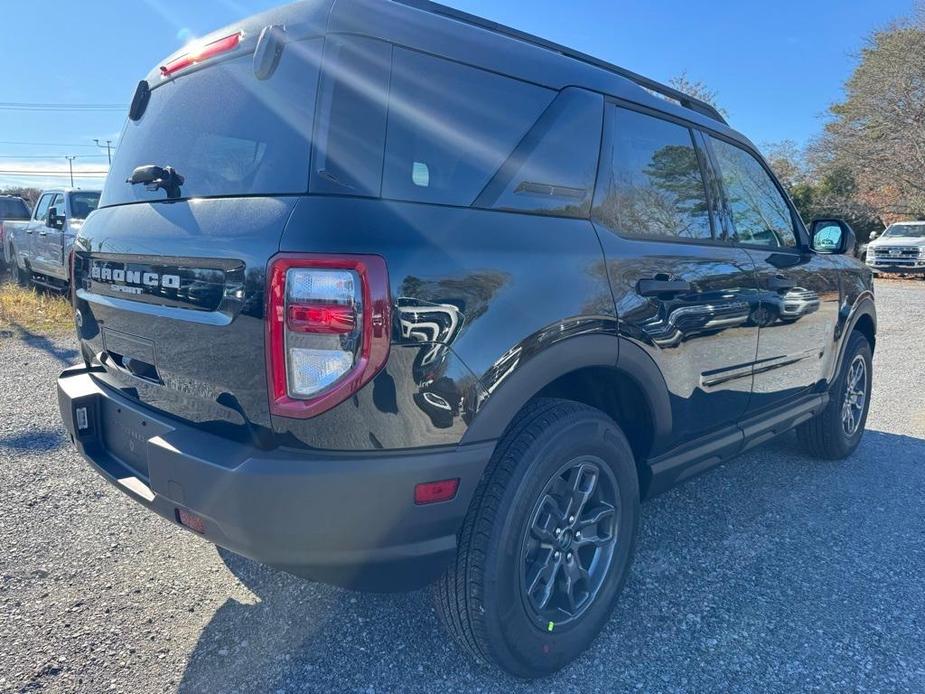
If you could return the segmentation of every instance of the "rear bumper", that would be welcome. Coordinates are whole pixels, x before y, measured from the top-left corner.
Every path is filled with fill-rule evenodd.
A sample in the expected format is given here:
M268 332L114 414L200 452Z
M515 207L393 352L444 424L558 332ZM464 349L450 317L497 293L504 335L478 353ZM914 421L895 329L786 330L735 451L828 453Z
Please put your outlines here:
M494 443L416 451L345 453L279 449L266 451L215 436L166 418L99 384L83 366L65 370L58 379L59 408L65 425L80 453L100 474L132 498L175 524L182 509L202 518L204 538L234 552L291 573L349 588L379 591L406 590L420 587L436 579L456 552L456 537L474 492L492 452ZM449 502L416 507L412 496L417 483L453 478L461 479L457 496Z

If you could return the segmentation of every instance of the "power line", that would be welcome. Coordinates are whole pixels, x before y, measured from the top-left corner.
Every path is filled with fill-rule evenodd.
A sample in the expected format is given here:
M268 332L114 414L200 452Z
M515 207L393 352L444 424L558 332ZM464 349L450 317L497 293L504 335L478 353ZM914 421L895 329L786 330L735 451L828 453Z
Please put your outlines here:
M127 110L125 106L120 104L52 103L30 102L0 102L0 110L23 111L54 111L77 112L121 111Z
M65 156L62 154L32 155L23 155L1 154L0 159L14 159L18 160L23 159L34 159L38 160L47 159L59 159ZM83 158L107 158L107 154L85 154L80 157Z
M20 170L4 170L0 169L0 175L23 176L52 176L69 177L69 171ZM108 171L78 171L73 174L78 177L95 177L99 176L103 177L107 175Z
M0 144L5 145L30 146L64 147L87 147L97 149L97 145L93 144L62 143L46 142L9 141L0 141Z

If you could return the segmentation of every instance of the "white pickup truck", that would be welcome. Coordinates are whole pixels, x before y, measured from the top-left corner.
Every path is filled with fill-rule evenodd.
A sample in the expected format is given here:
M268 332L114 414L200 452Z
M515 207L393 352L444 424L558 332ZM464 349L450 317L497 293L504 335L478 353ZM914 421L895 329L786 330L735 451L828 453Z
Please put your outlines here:
M866 261L868 267L877 273L892 273L925 275L925 221L896 223L887 228L881 236L871 241L867 248Z
M68 258L76 235L88 215L98 207L100 191L73 189L44 190L34 209L30 219L10 225L4 239L6 257L10 259L11 268L21 285L37 284L58 290L67 290L69 266Z

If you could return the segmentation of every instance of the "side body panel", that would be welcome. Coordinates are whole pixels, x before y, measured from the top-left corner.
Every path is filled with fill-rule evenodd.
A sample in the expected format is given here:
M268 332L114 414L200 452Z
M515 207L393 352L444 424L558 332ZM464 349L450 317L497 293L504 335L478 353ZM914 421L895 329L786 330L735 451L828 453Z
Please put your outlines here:
M322 448L396 448L459 443L485 399L539 349L577 335L616 334L614 306L598 241L590 221L358 198L309 196L300 200L281 240L281 252L372 253L385 257L389 270L393 303L393 343L388 368L349 402L310 420L274 419L275 431L299 444ZM614 340L612 361L618 356Z

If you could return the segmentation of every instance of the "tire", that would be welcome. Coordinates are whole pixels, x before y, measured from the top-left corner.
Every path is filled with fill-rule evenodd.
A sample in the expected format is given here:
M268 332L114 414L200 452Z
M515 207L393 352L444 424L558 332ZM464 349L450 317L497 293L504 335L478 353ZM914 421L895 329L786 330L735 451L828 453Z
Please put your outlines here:
M797 428L798 439L806 452L815 457L828 460L841 460L851 455L859 444L863 436L869 411L872 380L872 352L870 344L864 335L856 331L849 336L841 371L831 389L829 403L823 411ZM859 385L864 387L859 401ZM850 420L846 419L848 410L853 414ZM860 368L864 372L857 375Z
M473 499L460 533L457 559L434 587L435 606L446 628L464 650L481 663L497 665L514 676L531 679L555 673L583 652L595 639L611 615L630 568L639 522L639 486L633 454L624 434L610 418L598 410L570 401L538 398L524 409L502 438ZM567 576L578 577L583 563L588 573L575 581L569 598ZM570 526L566 504L576 513ZM575 499L586 498L584 506L574 506ZM536 587L532 593L527 588L528 582ZM532 580L551 576L557 580ZM553 526L564 526L560 535ZM560 522L553 518L565 514Z
M15 247L12 249L13 269L15 275L16 281L19 286L27 288L31 286L31 273L26 269L21 268L19 264L18 257L16 254Z

